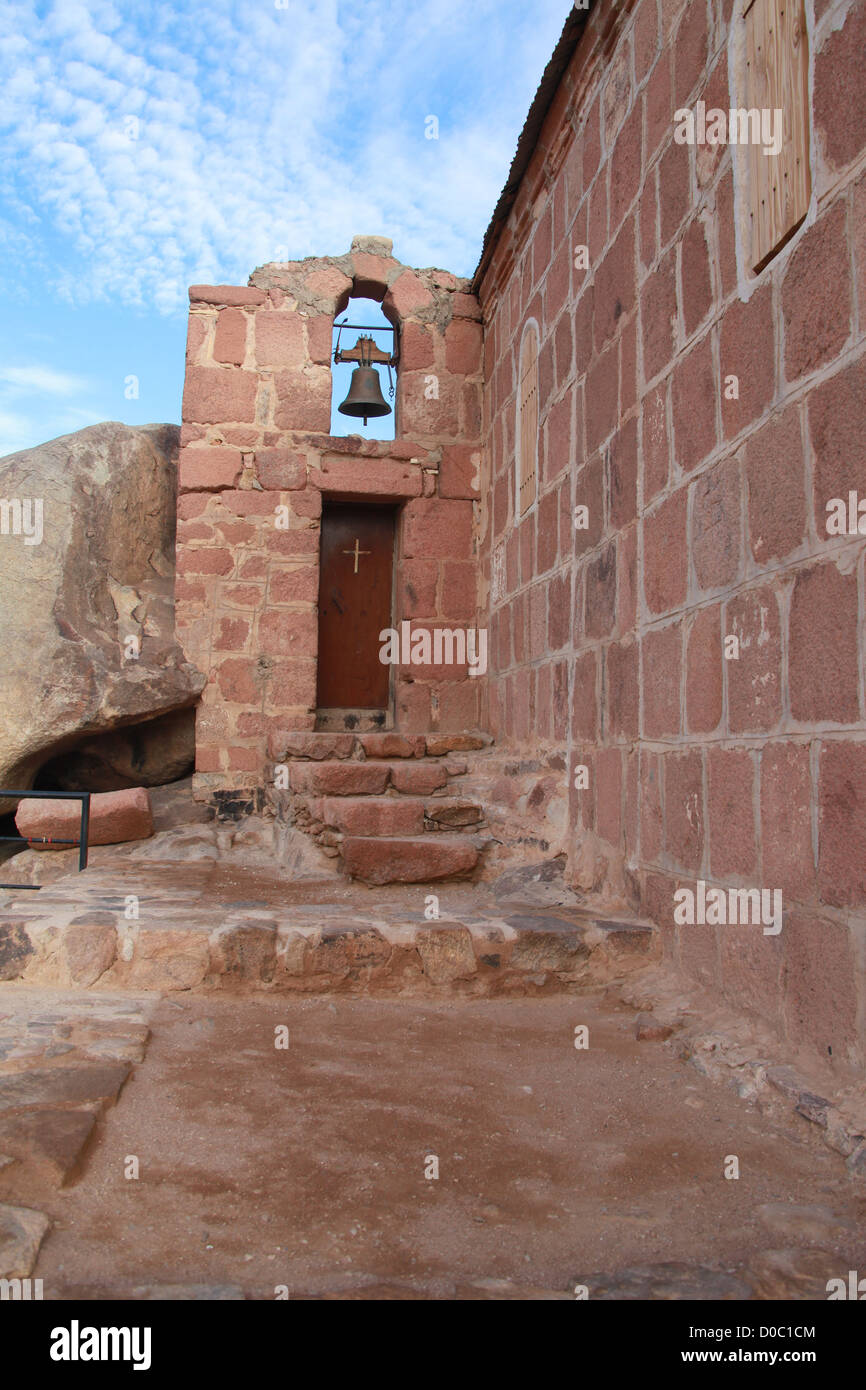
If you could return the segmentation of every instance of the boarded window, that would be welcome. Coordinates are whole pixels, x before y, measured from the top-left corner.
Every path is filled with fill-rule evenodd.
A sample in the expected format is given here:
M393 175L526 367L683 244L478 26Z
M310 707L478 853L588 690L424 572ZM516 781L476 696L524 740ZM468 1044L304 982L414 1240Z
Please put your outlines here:
M749 142L751 265L758 272L787 241L807 214L811 191L809 151L808 46L803 0L745 0L746 77L745 88L746 106L751 120ZM761 130L759 139L754 112L760 113ZM741 123L748 113L738 112ZM769 148L778 148L778 153L764 152Z
M518 390L518 427L517 431L518 451L518 516L523 516L535 501L537 489L538 411L538 336L536 327L531 322L523 336L520 356Z

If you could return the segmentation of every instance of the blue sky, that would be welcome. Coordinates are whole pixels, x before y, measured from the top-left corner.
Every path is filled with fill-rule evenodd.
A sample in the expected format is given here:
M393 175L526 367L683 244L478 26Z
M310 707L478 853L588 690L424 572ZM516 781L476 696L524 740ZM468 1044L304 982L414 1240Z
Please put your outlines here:
M179 421L189 283L245 283L253 268L268 261L346 252L354 233L390 235L401 261L471 274L530 102L569 9L563 0L436 0L408 4L353 0L186 0L182 3L2 0L0 21L0 456L101 420ZM425 120L434 114L439 122L439 140L425 139Z

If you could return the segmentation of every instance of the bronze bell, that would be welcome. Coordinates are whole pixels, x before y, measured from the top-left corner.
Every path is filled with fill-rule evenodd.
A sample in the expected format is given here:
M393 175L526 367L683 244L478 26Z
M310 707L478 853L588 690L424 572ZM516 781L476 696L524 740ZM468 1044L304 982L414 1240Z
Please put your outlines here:
M339 412L350 417L362 418L365 426L369 417L379 417L391 413L391 407L383 397L378 373L372 365L361 365L353 371L348 393L345 399L338 407Z

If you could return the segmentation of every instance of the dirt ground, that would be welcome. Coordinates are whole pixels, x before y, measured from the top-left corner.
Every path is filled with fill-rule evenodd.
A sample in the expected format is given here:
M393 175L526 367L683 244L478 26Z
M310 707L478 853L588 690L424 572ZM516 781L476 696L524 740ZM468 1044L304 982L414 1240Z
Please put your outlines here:
M679 1061L662 1042L635 1040L633 1010L598 994L503 1001L440 1001L349 998L163 998L156 1007L147 1053L100 1124L84 1175L69 1187L28 1194L53 1221L33 1272L44 1280L45 1298L206 1297L573 1298L576 1284L608 1297L675 1297L684 1280L695 1297L824 1297L824 1279L862 1265L866 1219L866 1186L802 1124L772 1122L753 1105ZM574 1047L575 1026L588 1025L589 1049ZM740 1178L725 1178L726 1159L737 1156ZM288 1048L275 1047L275 1029L288 1027ZM124 1177L132 1155L138 1158L139 1178Z

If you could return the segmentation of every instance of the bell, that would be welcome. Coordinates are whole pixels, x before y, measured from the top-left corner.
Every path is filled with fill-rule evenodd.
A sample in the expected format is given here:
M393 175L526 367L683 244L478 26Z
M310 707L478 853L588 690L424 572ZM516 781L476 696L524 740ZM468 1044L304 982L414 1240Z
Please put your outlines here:
M351 417L362 418L366 426L368 418L384 416L391 412L391 407L383 397L378 373L374 367L363 365L354 370L347 396L338 408L339 412Z

